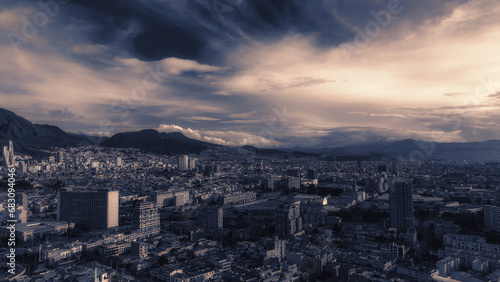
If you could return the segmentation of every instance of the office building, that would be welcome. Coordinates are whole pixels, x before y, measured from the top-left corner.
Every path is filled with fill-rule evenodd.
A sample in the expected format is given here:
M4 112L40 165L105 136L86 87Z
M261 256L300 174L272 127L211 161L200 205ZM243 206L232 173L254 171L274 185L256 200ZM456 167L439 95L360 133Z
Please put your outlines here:
M154 236L160 234L160 219L159 215L158 210L154 203L148 202L135 201L133 205L133 224L134 228L141 232L145 236Z
M309 169L308 172L308 179L315 180L313 179L318 179L318 171L314 169Z
M3 146L2 159L2 165L4 166L8 166L15 165L15 157L12 140L9 140L9 145L7 146Z
M500 206L485 205L483 209L484 213L485 229L489 231L490 230L498 231L500 232Z
M291 237L303 230L302 229L302 218L300 212L300 201L296 201L291 203L286 203L279 207L276 213L276 234L281 237Z
M442 249L438 251L438 256L442 258L452 257L456 257L460 259L460 264L472 269L474 262L478 259L488 262L489 266L494 270L500 269L500 244L495 244L487 243L485 238L473 235L455 234L445 234L443 237L444 250Z
M437 266L439 271L439 276L445 277L449 277L454 271L456 271L460 270L460 258L458 257L448 257L446 258L441 260L437 262Z
M122 158L120 157L116 157L115 161L115 165L118 167L122 166L123 164Z
M178 157L178 168L180 171L184 171L189 169L189 159L187 155L182 155Z
M113 191L106 189L102 189L91 191L72 191L63 189L58 191L57 198L57 220L62 221L73 222L78 227L86 229L105 229L118 226L119 191Z
M412 185L407 181L397 181L391 185L390 190L390 210L391 228L395 228L399 231L404 231L413 230L414 226Z
M210 206L212 207L208 207L201 209L197 217L199 225L205 229L210 231L221 230L223 229L223 207L217 206Z
M55 162L59 164L63 163L64 161L64 154L62 150L59 150L56 155Z
M79 165L79 159L78 155L72 155L71 162L72 167L77 168Z
M189 158L188 161L188 170L194 170L196 167L196 163L197 159L195 158Z
M22 206L26 209L28 209L28 207L29 203L28 198L26 194L22 192L16 192L15 199L17 206Z
M146 243L142 242L134 241L135 242L131 242L131 254L135 257L142 259L147 258L148 256L148 246Z

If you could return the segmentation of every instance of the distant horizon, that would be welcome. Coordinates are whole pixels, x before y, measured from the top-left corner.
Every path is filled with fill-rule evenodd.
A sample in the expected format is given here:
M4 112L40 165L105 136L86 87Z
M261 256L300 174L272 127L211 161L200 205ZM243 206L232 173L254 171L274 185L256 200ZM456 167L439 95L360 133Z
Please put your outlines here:
M167 132L179 131L188 137L223 145L252 145L262 147L321 147L404 139L429 140L440 142L477 142L500 139L500 133L497 129L500 119L500 59L497 54L500 43L498 15L500 11L500 3L493 0L469 1L465 0L381 1L360 2L356 1L221 1L222 8L211 2L137 1L130 2L64 1L54 5L6 0L0 7L0 28L7 35L1 38L0 97L5 107L36 123L53 124L75 134L110 136L115 133L151 128Z
M339 146L323 147L297 147L299 146L291 147L293 146L285 147L264 147L256 145L251 144L235 145L223 145L224 146L235 147L250 146L258 148L267 149L292 150L296 150L300 149L307 150L318 150L331 149L354 146L360 146L374 144L378 144L391 143L403 141L411 141L423 143L434 143L451 144L455 143L459 144L476 143L481 143L492 142L496 141L500 142L500 139L492 139L481 141L473 141L451 142L444 142L414 139L410 138L404 139L391 139L372 141L361 143L353 143ZM163 131L153 128L148 128L138 129L135 131L130 131L116 132L112 135L108 136L96 135L89 135L82 133L77 133L66 130L60 127L56 124L46 124L38 123L28 120L30 123L37 125L44 125L55 126L59 128L65 132L72 135L79 136L83 136L95 138L101 138L102 141L113 136L117 134L124 133L131 133L138 132L146 130L154 130L160 133L179 133L188 138L209 143L217 145L221 145L221 144L212 143L208 141L202 139L198 139L188 136L181 131L173 131L167 132ZM17 115L16 113L7 109L1 108L0 109L9 111Z

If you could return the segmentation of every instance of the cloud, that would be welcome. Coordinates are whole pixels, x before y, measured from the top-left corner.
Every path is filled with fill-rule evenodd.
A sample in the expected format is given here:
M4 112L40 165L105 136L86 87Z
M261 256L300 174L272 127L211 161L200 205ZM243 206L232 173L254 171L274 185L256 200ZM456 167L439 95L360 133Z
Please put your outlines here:
M90 45L92 44L86 44L84 45L76 45L72 47L71 48L72 52L77 55L95 55L101 53L106 50L108 49L108 47L104 45L98 44Z
M261 147L282 147L287 145L285 143L255 135L243 132L231 131L213 131L195 130L188 128L184 128L177 125L161 124L158 129L158 131L165 132L180 132L189 138L221 145L232 146L238 146L251 145Z
M61 110L50 110L48 114L56 119L71 119L75 117L76 116L72 113L67 110L69 109L65 109Z
M232 94L226 91L215 91L211 93L214 95L227 96L233 95Z
M186 117L182 118L182 119L194 122L199 121L218 121L221 119L210 117L198 116L195 116L191 117Z
M366 36L366 26L377 22L372 13L387 10L387 1L337 0L287 1L222 1L232 9L218 10L211 1L120 1L74 0L59 11L33 38L13 49L7 37L1 37L0 96L3 106L38 123L62 124L65 130L76 131L113 132L155 127L159 124L176 124L187 133L195 121L201 139L212 138L218 142L232 144L261 144L271 147L277 143L289 145L323 145L355 142L391 136L463 141L480 140L497 136L500 85L498 48L500 41L499 4L492 0L470 1L401 1L403 8L401 13L391 15L390 24L379 28L364 44L358 44L360 29ZM7 0L0 10L0 27L5 34L12 32L22 35L23 17L29 18L41 8L35 3ZM284 123L273 110L285 108L293 118ZM271 129L273 137L260 137L262 129ZM464 120L459 127L451 117L458 115ZM110 120L111 127L102 128Z
M160 61L162 66L167 72L172 74L177 75L183 72L191 71L200 72L215 72L222 71L228 68L201 64L195 61L183 59L175 58L167 58Z

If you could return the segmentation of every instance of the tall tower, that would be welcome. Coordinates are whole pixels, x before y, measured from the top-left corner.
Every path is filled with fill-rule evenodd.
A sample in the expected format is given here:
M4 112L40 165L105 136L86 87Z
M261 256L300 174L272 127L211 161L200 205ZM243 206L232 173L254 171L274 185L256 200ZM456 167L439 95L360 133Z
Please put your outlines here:
M182 171L190 169L189 168L189 159L187 155L182 155L178 157L178 169Z
M485 205L483 208L484 213L485 229L487 230L491 230L500 231L500 207L496 206L489 205Z
M63 163L64 159L64 155L62 150L59 150L56 155L56 163L60 164Z
M11 165L15 165L15 157L13 145L13 141L11 140L9 140L9 162Z
M209 231L222 230L223 228L223 207L217 206L211 206L213 207L208 207L201 209L201 213L197 215L198 222L202 227Z
M391 185L390 190L390 208L391 228L395 228L399 231L409 231L414 229L414 225L412 193L412 187L410 182L401 180L398 180Z
M4 166L8 166L10 165L9 148L8 146L3 146L3 151L2 158L3 156L2 162Z
M297 202L292 202L283 204L276 212L275 218L276 234L281 237L291 237L302 230L302 218L300 212L300 201L295 201Z
M154 204L150 202L146 202L136 201L133 205L133 222L134 228L138 230L145 236L154 236L160 234L160 219L159 215L158 210Z
M196 168L196 163L197 159L195 158L189 158L188 163L188 170L192 170Z

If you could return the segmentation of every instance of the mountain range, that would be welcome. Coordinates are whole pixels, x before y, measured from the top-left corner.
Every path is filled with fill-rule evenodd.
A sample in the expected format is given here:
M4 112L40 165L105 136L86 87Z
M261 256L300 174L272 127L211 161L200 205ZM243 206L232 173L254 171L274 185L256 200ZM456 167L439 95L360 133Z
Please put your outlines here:
M200 153L207 149L221 146L192 139L191 139L178 132L168 133L161 132L151 129L146 129L136 132L118 133L100 143L100 145L108 147L121 148L134 148L159 154L167 154L171 155L178 154L183 154Z
M35 124L21 117L10 111L0 108L0 144L5 146L8 142L8 140L12 140L15 145L15 148L24 151L31 151L39 149L44 149L50 147L59 147L76 146L85 140L81 137L69 134L65 132L56 126L43 124Z
M253 146L244 146L237 149L235 153L244 150L257 155L272 157L307 157L346 160L365 160L396 159L400 158L458 160L500 160L500 140L494 140L479 142L450 143L434 142L423 142L410 139L395 141L389 141L320 149L309 148L294 151L287 149L273 149L257 148ZM15 149L22 152L31 152L56 147L79 146L89 144L90 137L68 133L53 125L41 124L35 124L21 117L10 111L0 108L0 145L6 145L10 139L15 145ZM189 138L178 132L168 133L160 132L150 129L133 132L118 133L102 141L99 145L108 147L121 148L134 148L154 153L171 155L182 154L196 154L208 149L214 149L222 146Z

